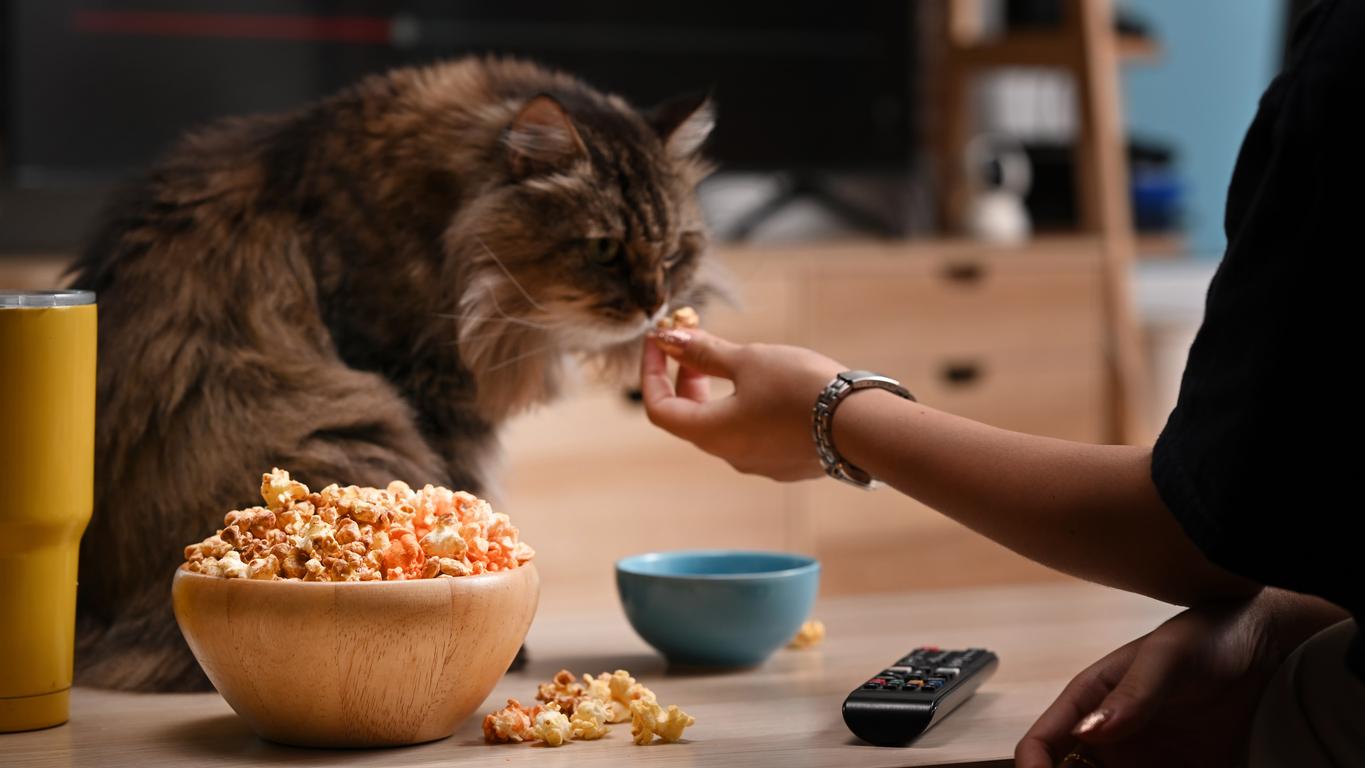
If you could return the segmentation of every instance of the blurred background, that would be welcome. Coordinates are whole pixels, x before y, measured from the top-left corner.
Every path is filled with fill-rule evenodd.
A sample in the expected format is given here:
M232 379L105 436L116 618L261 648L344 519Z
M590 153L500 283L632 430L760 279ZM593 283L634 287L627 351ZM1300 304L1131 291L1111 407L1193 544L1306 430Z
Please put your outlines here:
M1308 3L1285 0L863 0L848 3L702 0L677 5L607 0L461 0L396 2L247 0L10 0L0 14L0 287L53 287L111 189L147 166L181 132L220 116L293 109L372 72L472 53L512 53L557 65L643 106L698 87L712 89L720 117L709 150L722 169L701 190L718 257L737 277L742 304L708 310L705 325L739 339L797 343L900 378L926 403L1001 426L1079 440L1150 442L1173 403L1185 354L1201 315L1204 290L1223 250L1223 199L1238 147L1262 91L1280 66L1293 17ZM548 599L612 600L610 563L619 556L655 548L730 546L797 549L823 558L825 592L840 593L1059 578L891 492L867 494L827 481L784 486L741 475L648 427L639 408L617 390L585 383L567 401L519 419L507 434L504 485L495 496L540 552Z

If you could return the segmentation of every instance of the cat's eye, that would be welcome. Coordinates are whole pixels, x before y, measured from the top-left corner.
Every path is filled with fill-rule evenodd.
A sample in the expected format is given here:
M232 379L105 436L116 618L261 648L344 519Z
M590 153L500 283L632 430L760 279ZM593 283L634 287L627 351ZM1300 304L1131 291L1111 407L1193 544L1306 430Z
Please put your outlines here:
M589 259L600 264L607 264L613 262L621 255L621 244L619 240L608 238L591 238L586 241L586 248Z

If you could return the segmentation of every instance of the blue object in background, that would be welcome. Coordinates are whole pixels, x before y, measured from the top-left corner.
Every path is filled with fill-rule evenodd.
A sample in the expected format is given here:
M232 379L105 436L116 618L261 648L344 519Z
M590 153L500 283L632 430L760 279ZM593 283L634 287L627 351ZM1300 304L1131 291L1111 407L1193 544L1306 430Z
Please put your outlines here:
M1152 64L1136 63L1124 68L1125 117L1131 132L1172 142L1179 159L1178 175L1187 182L1183 203L1190 250L1195 254L1220 258L1227 243L1222 229L1226 192L1239 147L1256 109L1259 97L1279 69L1283 47L1286 4L1283 0L1123 0L1120 6L1146 22L1164 49L1160 60Z
M628 620L641 637L674 664L719 667L744 667L758 665L792 638L809 615L818 590L820 564L812 557L785 553L727 550L691 550L645 554L624 558L616 563L617 588Z

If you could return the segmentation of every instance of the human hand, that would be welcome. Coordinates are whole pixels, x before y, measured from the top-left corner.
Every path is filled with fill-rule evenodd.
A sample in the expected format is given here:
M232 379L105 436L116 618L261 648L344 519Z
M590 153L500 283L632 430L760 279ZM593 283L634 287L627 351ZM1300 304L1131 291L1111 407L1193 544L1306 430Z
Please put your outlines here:
M644 405L651 422L731 464L736 470L784 481L820 477L822 471L811 433L811 411L820 392L844 366L815 352L800 347L760 344L738 345L702 331L678 329L653 333L646 339L642 358L641 387ZM730 397L710 399L710 377L730 379L736 389ZM668 376L667 357L674 357L679 363L676 385Z
M1018 768L1052 768L1079 745L1082 758L1060 763L1069 766L1095 765L1104 768L1162 765L1216 766L1243 764L1252 720L1261 693L1287 653L1310 634L1341 616L1321 601L1267 588L1250 601L1187 609L1148 634L1116 650L1076 676L1015 747Z

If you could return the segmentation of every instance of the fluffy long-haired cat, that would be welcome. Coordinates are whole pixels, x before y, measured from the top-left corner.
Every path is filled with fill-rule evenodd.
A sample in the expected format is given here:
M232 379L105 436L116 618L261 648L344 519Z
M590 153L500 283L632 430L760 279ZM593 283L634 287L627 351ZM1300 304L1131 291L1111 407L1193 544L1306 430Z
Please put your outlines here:
M331 98L290 114L225 121L188 137L119 201L75 269L73 285L97 291L100 314L96 510L81 549L77 678L85 684L140 690L186 690L207 685L172 620L168 584L185 546L219 528L225 510L252 503L262 471L280 465L314 488L334 482L381 486L394 479L481 491L488 487L498 428L510 415L554 397L568 358L629 355L648 326L671 305L697 303L708 290L703 261L706 240L694 190L709 168L697 155L714 121L701 97L676 100L644 113L565 74L512 60L467 59L369 78Z

